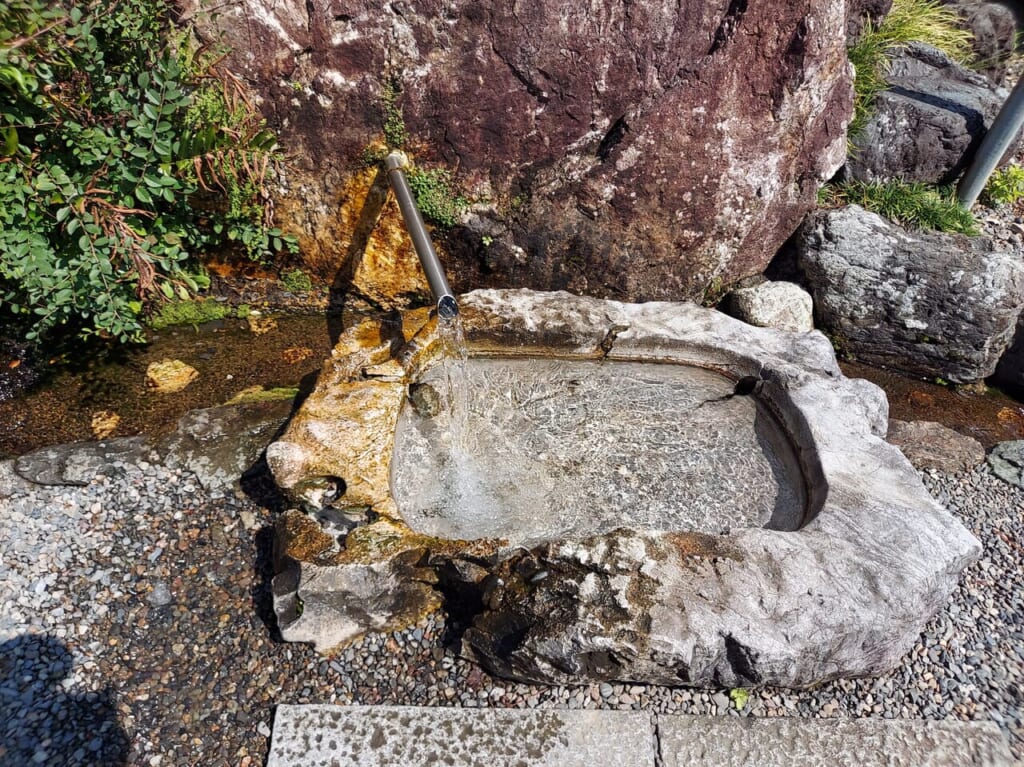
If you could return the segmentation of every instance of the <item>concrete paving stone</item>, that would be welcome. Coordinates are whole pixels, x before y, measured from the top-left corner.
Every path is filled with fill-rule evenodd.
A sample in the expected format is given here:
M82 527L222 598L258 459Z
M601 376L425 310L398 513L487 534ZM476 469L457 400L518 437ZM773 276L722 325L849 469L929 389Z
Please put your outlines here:
M663 767L698 767L704 765L719 767L822 767L984 767L1011 767L1015 764L1005 737L994 723L920 720L844 719L814 720L790 718L769 719L662 716L658 718L658 735Z
M642 712L566 710L501 710L384 706L282 705L277 708L267 767L450 767L649 767L655 767L654 723L650 714Z

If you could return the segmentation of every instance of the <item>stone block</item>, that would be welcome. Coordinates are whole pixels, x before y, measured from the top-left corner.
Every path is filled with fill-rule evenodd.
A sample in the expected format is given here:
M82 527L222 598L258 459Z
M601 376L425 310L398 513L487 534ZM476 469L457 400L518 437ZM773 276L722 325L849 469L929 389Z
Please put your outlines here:
M660 716L657 721L663 767L823 767L997 767L1011 767L1014 763L1005 737L993 723L948 721L864 719L834 719L820 720L785 718L770 719L723 717Z
M887 440L901 449L914 466L919 469L936 469L940 471L953 473L957 472L970 471L985 460L985 449L977 439L961 434L938 423L922 421L905 422L893 419L889 423Z
M277 707L267 767L482 767L593 767L598 764L619 767L655 767L655 739L652 716L645 712L478 709L375 706L371 707L312 705L301 706L281 705Z

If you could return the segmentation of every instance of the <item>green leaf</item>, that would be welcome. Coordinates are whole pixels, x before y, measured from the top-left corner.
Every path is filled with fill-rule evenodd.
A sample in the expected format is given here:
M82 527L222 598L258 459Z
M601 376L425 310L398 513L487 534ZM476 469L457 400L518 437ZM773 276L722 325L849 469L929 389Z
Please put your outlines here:
M169 299L173 300L175 296L173 284L166 282L160 283L160 288L165 297Z
M13 155L17 152L19 144L18 136L16 128L12 127L8 127L1 130L0 132L3 138L3 145L2 156L8 157Z

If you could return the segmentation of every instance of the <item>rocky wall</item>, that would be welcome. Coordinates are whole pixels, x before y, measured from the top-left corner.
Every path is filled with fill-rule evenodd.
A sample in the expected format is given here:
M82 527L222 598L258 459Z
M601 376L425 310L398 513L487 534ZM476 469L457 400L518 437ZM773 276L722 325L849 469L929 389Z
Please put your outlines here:
M846 52L846 10L841 0L751 3L746 0L638 0L632 2L532 0L511 4L484 0L400 0L382 5L354 0L232 0L210 15L193 0L178 0L185 18L194 20L205 39L219 38L231 48L229 64L252 85L291 159L276 207L284 228L298 234L307 266L341 291L352 290L372 229L401 227L366 179L366 150L388 132L393 141L405 129L407 148L421 167L447 167L474 208L441 240L456 290L488 285L555 288L628 299L700 299L735 279L760 272L814 203L816 188L842 164L852 95ZM380 305L413 301L417 290L381 283L365 267L355 291Z

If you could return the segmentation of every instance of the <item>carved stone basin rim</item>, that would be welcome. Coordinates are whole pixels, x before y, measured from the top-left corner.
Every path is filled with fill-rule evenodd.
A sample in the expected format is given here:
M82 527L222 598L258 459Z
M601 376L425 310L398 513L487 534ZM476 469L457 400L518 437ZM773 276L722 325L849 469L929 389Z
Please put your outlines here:
M797 452L806 486L806 512L798 528L787 532L754 526L713 534L683 530L635 529L625 508L621 528L579 539L547 540L525 548L504 546L500 540L454 540L426 535L406 525L391 494L389 471L397 420L409 387L437 362L441 346L435 322L424 309L405 313L395 325L370 320L345 332L325 363L315 390L296 413L283 436L266 450L277 483L303 507L281 515L276 550L275 607L284 639L313 642L324 652L368 631L403 628L451 598L476 607L472 625L463 636L463 651L499 675L535 682L572 683L609 679L671 684L734 686L765 684L802 687L832 678L881 673L894 665L950 594L961 570L980 555L980 545L925 489L902 453L884 441L888 404L877 386L842 376L825 336L754 328L700 306L669 303L625 304L558 293L478 290L461 298L467 348L472 356L543 355L564 358L672 363L714 369L734 380L755 377L759 402L771 411Z

